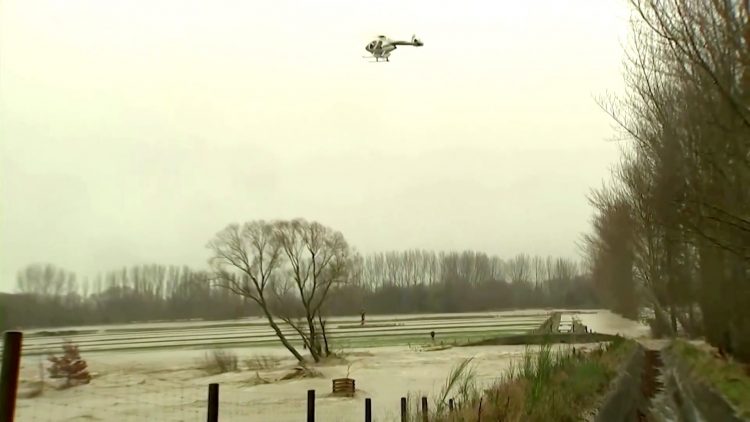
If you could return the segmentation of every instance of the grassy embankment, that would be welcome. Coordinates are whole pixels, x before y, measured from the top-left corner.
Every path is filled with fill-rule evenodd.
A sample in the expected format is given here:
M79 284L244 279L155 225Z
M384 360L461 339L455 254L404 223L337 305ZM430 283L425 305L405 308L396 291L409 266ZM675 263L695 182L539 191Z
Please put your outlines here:
M470 359L462 362L451 372L440 394L434 398L429 420L437 422L445 421L455 422L483 420L524 421L576 421L594 406L594 398L604 393L635 346L633 341L619 338L586 353L574 352L572 347L555 350L549 343L538 347L528 347L521 360L513 363L508 371L493 385L482 390L476 385L470 363ZM449 408L449 398L455 398L456 408L451 412ZM420 414L411 414L412 420L417 421L422 420ZM416 403L412 403L409 408L416 409Z
M539 345L554 343L561 343L574 344L608 342L616 340L617 336L606 334L589 332L587 328L577 319L573 318L572 331L568 332L560 332L559 327L561 316L561 312L553 312L540 326L527 332L514 334L509 332L506 335L486 338L475 341L469 341L460 345L465 347L478 346L503 345L528 345L532 344Z
M669 345L667 350L680 358L687 367L690 375L701 382L705 382L719 392L736 407L741 417L750 418L750 375L747 367L731 360L725 360L716 356L709 350L697 347L684 341L676 340Z

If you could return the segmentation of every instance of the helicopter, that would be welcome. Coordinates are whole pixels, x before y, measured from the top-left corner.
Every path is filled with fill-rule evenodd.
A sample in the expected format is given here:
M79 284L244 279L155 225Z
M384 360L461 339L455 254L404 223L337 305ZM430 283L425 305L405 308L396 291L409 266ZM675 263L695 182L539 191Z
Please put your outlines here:
M419 47L424 46L423 42L413 35L410 41L405 41L393 40L383 35L379 35L364 48L375 58L377 63L383 58L388 63L390 54L400 45L409 45ZM365 58L369 58L369 56L362 56Z

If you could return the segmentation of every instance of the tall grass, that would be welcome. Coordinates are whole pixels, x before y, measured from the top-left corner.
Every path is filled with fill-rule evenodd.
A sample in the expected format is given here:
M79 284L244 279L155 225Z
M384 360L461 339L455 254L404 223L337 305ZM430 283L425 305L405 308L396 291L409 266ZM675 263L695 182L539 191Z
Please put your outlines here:
M540 347L538 354L530 353L528 349L525 352L523 358L522 377L528 381L528 387L530 395L528 401L529 406L534 406L538 400L546 384L549 380L556 369L558 369L561 360L558 355L553 353L552 348L550 344L545 344Z
M547 343L539 346L537 351L533 347L527 346L519 363L512 361L509 368L506 372L504 382L509 383L522 381L526 389L526 402L528 407L532 408L536 406L544 394L555 374L559 373L563 369L570 365L574 357L570 349L562 349L554 350L551 344Z
M435 403L435 413L440 414L444 413L450 398L458 399L459 403L465 403L470 401L476 394L476 375L473 367L469 366L474 357L470 357L461 361L453 367L447 378Z
M473 358L463 360L453 367L434 401L435 405L429 420L434 422L447 421L455 422L484 420L491 421L500 420L508 422L542 422L558 420L577 420L593 403L592 398L601 393L616 373L617 367L624 359L626 347L622 347L623 342L615 342L606 347L601 347L587 354L572 353L572 348L555 350L551 344L544 344L538 347L527 346L519 360L512 361L508 369L495 384L483 390L477 387L475 373L470 364ZM447 411L447 401L451 398L456 399L456 408L452 414ZM412 420L420 420L417 406L410 407Z
M449 408L449 401L453 399L455 407L469 407L479 399L481 395L476 383L476 373L471 364L474 358L470 357L462 360L453 367L446 378L437 396L433 398L432 402L434 407L428 410L430 421L434 421L447 420ZM420 392L409 392L407 395L407 420L412 421L422 421L421 398L429 396Z

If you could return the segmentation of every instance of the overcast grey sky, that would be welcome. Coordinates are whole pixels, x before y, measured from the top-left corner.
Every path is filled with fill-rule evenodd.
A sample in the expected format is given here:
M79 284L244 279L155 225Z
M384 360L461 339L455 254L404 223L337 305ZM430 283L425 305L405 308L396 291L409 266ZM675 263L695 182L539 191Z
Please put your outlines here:
M594 96L621 89L622 42L626 40L628 12L624 0L541 0L525 2L407 0L355 1L113 1L91 0L40 1L4 0L0 5L0 290L14 289L16 271L31 262L51 262L82 274L140 263L206 265L208 240L228 223L248 220L302 217L319 221L343 232L349 242L363 252L413 248L444 250L475 249L507 257L520 252L577 257L576 242L587 228L591 212L584 195L606 177L618 154L611 122L595 103ZM426 45L421 48L399 47L388 64L373 64L362 58L365 45L377 34L407 39L415 32Z

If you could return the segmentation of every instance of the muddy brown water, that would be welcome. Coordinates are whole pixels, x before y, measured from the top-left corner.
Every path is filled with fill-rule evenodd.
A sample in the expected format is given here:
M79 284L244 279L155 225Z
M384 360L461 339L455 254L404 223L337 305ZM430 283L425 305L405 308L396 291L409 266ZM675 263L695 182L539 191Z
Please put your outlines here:
M650 415L649 408L653 399L659 392L663 390L663 385L660 377L663 364L660 351L647 349L645 351L643 371L641 375L641 391L645 401L642 408L638 410L638 421L649 421L653 420Z

